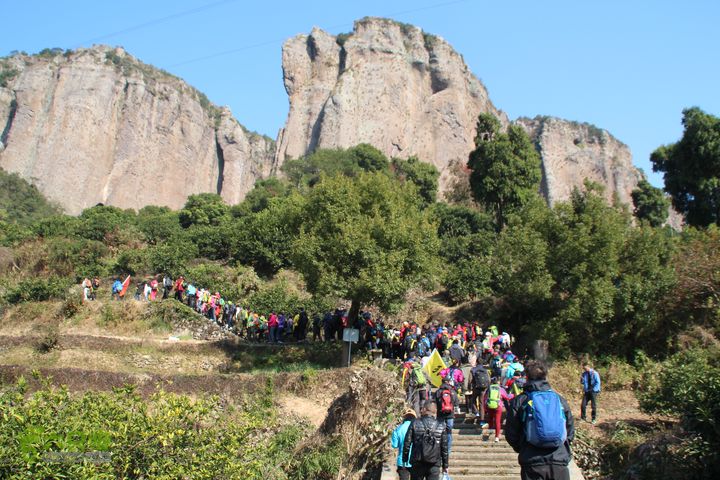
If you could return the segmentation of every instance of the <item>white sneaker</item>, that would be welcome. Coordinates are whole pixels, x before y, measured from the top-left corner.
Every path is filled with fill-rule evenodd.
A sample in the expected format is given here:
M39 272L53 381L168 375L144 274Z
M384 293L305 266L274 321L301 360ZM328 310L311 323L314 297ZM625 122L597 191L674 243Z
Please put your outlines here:
M496 436L494 442L497 443L501 440L497 437Z

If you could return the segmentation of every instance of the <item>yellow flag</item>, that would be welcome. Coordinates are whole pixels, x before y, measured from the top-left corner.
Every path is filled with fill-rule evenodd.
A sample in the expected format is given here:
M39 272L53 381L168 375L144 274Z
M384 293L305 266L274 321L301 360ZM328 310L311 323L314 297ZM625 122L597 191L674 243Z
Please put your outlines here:
M445 364L437 350L438 349L434 349L425 367L425 369L428 374L430 381L435 387L439 387L442 383L442 379L440 375L441 370L447 368Z

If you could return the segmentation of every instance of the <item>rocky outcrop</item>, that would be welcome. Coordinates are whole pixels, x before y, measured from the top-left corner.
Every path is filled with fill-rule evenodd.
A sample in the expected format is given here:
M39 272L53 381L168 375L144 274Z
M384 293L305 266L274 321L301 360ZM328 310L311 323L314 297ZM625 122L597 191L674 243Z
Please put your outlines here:
M203 192L217 192L230 202L237 202L252 188L256 179L268 176L272 168L274 141L248 132L233 119L229 111L213 106L205 96L175 77L140 62L121 49L95 47L65 54L57 52L35 56L14 56L4 60L0 68L17 72L0 91L0 168L17 173L38 187L41 192L73 214L98 203L136 209L149 204L180 208L188 195Z
M300 35L285 42L283 49L283 66L285 87L289 96L290 106L287 122L278 139L276 160L279 165L288 158L303 156L319 148L345 148L362 143L370 143L388 155L406 158L413 155L436 166L441 172L441 186L448 186L451 162L467 162L468 153L472 150L477 116L482 112L491 112L507 123L506 115L494 107L483 84L471 73L460 55L442 38L426 34L419 28L384 19L368 18L356 22L352 34L335 37L317 28L308 35Z
M523 127L535 143L541 156L542 166L542 193L551 205L557 202L567 200L575 187L582 187L585 180L596 182L604 187L604 193L608 201L612 202L616 198L624 203L632 205L631 193L643 175L632 165L632 156L629 148L606 131L589 124L569 121L551 117L537 117L533 119L521 118L515 122Z
M335 37L317 28L308 35L300 35L289 40L283 45L283 63L285 86L291 103L286 125L278 137L276 162L279 166L286 158L303 156L318 148L346 148L361 143L370 143L389 156L407 157L413 155L436 166L441 173L441 191L451 189L453 176L459 171L453 164L464 165L473 148L477 116L485 111L495 114L504 126L509 123L507 117L493 105L483 84L471 73L460 55L443 39L428 34L416 27L384 19L368 18L356 22L352 33ZM605 131L583 124L548 118L519 119L539 146L543 164L543 191L550 203L566 199L574 187L582 187L585 178L604 184L609 200L616 194L627 204L640 174L632 165L630 150Z

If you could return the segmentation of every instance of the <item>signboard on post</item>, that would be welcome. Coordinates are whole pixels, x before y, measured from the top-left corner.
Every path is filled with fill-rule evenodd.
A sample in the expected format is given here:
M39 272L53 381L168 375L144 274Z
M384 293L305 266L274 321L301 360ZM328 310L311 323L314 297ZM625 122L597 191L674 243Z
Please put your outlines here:
M349 328L345 328L343 331L343 341L348 342L354 343L358 343L359 339L359 330L357 329Z
M351 357L352 343L357 343L359 340L359 330L351 328L345 328L343 331L343 341L347 343L348 349L347 366L350 367L351 363Z

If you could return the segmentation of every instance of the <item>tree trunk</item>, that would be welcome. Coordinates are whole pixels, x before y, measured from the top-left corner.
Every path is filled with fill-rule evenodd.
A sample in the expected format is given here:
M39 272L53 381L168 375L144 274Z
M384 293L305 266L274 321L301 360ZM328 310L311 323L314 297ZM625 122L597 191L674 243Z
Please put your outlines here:
M353 299L351 305L350 309L348 313L348 324L350 328L354 328L355 324L356 324L360 309L360 301L357 299Z

